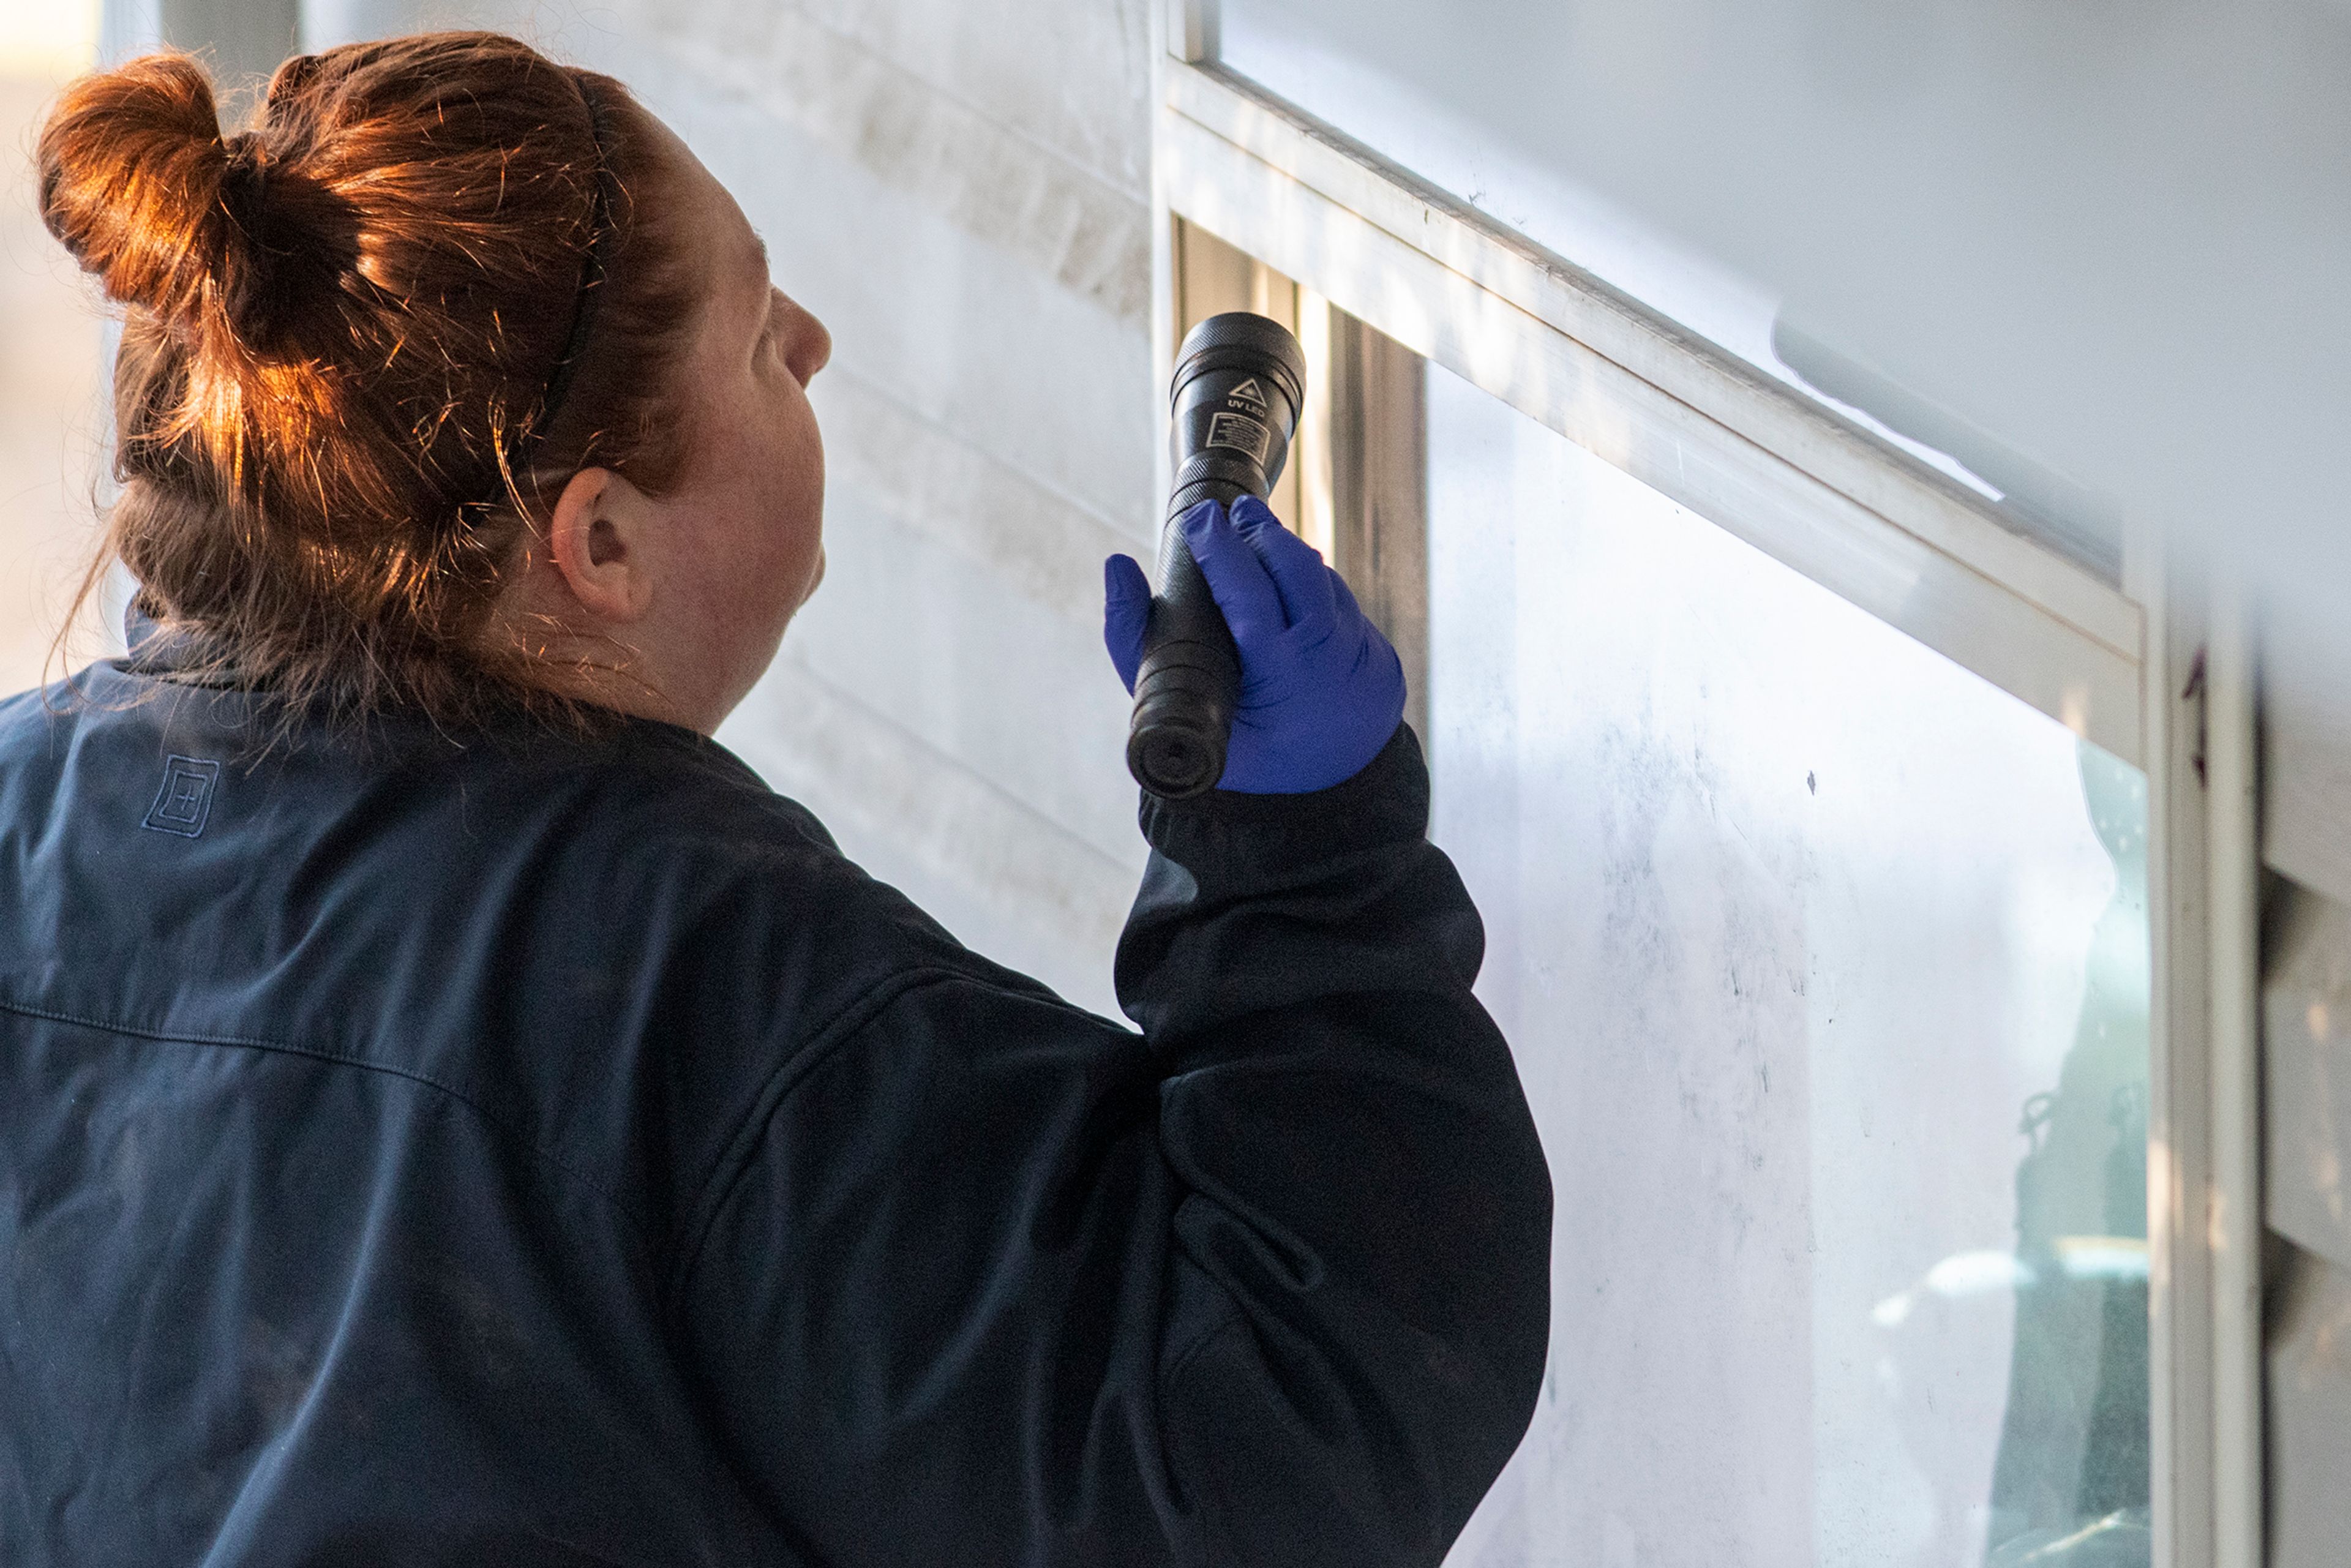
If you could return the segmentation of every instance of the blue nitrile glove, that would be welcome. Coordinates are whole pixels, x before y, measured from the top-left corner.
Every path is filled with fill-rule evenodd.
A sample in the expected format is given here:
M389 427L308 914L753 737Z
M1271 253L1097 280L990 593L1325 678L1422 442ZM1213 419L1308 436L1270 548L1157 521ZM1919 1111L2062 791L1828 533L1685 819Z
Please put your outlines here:
M1405 685L1399 658L1384 636L1364 617L1344 582L1311 546L1282 527L1261 500L1244 496L1230 511L1212 501L1195 506L1180 519L1186 538L1235 638L1241 659L1241 685L1220 789L1258 794L1303 793L1328 788L1353 777L1383 750L1402 719ZM1141 659L1152 593L1144 571L1132 558L1115 554L1105 561L1105 642L1116 671L1132 694Z

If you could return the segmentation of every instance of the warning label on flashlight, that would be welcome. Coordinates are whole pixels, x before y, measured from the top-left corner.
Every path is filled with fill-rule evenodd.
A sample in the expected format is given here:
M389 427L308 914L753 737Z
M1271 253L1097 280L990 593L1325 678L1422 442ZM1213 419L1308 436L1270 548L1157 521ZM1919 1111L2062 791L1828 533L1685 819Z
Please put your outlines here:
M1254 462L1262 465L1266 457L1270 434L1267 425L1258 420L1232 413L1217 413L1212 418L1206 444L1209 447L1225 447L1248 453Z

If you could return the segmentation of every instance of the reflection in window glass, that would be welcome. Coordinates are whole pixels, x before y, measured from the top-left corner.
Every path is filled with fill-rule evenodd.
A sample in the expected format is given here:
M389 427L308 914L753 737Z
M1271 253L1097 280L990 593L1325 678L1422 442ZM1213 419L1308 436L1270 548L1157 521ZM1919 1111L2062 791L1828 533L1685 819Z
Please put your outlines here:
M1456 1564L2144 1564L2148 1557L2146 1166L2148 988L2144 779L2038 714L1446 372L1429 370L1430 733L1437 840L1456 856L1489 924L1482 994L1513 1043L1552 1161L1557 1194L1551 1368L1530 1436L1455 1551Z

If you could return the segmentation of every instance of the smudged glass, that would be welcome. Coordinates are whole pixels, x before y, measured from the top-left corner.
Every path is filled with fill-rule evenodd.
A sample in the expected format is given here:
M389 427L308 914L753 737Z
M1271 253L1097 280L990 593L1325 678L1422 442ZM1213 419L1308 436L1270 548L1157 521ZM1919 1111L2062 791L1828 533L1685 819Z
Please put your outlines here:
M1454 1563L2139 1565L2148 1561L2146 1179L2148 986L2145 778L2053 722L1455 377L1429 369L1430 735L1437 839L1455 855L1489 925L1481 993L1510 1039L1549 1152L1557 1190L1552 1363L1530 1436L1455 1551Z

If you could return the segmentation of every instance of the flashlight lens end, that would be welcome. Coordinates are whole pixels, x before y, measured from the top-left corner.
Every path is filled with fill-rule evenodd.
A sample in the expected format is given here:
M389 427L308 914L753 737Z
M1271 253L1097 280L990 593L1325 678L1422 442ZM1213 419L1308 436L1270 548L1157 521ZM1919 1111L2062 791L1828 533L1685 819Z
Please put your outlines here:
M1180 800L1200 795L1212 788L1223 772L1222 747L1214 745L1210 737L1174 725L1156 725L1141 728L1132 736L1128 752L1130 769L1143 787L1163 799Z

